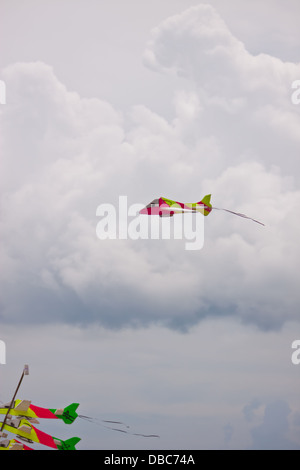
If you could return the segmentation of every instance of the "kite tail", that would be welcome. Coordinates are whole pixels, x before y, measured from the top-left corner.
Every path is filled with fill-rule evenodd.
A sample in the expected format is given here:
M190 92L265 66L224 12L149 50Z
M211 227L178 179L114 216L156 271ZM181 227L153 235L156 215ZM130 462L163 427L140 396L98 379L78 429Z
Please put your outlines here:
M79 418L83 419L90 422L100 425L108 429L119 432L133 435L138 436L149 438L154 437L158 439L159 435L153 434L148 434L150 435L139 433L133 433L128 430L129 426L124 423L119 421L107 420L99 420L99 419L86 416L82 415L79 415ZM123 426L127 428L127 431L126 429L122 429L119 427L113 427L106 425L109 424L115 424L119 426ZM106 424L101 424L104 423Z
M228 209L220 208L213 207L212 209L218 210L222 210L238 216L249 219L261 225L265 226L265 224L257 220L247 216L247 215L240 213L229 210Z

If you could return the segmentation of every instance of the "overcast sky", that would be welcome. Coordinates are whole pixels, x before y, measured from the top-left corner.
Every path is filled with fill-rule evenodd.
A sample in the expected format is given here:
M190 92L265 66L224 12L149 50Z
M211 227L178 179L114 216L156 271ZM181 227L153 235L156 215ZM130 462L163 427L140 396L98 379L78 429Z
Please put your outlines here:
M0 366L0 400L8 402L26 362L30 367L30 376L24 379L19 398L31 399L35 405L58 408L72 402L80 402L79 412L97 418L97 423L88 423L80 419L67 429L59 423L45 423L42 428L64 439L76 434L82 438L78 449L193 449L300 448L300 366L291 362L293 340L300 339L299 304L299 191L300 105L293 102L294 82L300 79L299 3L295 1L206 1L170 0L146 2L136 1L1 0L0 79L6 84L6 104L0 104L1 136L1 249L0 339L6 343L7 362ZM127 197L127 205L146 204L160 196L187 202L199 201L207 193L212 193L212 204L249 215L265 223L265 227L216 209L205 219L203 248L187 251L185 239L98 239L96 229L100 219L97 207L111 203L119 215L119 196ZM160 438L145 438L106 429L102 419L115 419L127 422L131 433L160 434ZM163 218L160 222L164 228L170 222Z

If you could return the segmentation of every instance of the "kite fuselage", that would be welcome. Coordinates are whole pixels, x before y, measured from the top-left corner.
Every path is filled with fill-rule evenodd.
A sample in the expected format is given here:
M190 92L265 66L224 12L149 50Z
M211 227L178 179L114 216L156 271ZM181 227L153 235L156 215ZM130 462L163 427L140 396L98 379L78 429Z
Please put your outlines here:
M76 419L77 415L76 410L79 405L78 403L73 403L63 409L52 409L44 408L31 404L31 402L27 400L15 400L12 408L10 409L9 414L16 417L23 417L33 421L38 419L36 418L57 419L62 419L65 423L70 424ZM0 409L0 414L7 414L7 406Z
M81 439L77 437L73 437L68 439L64 441L40 430L33 426L28 420L24 419L14 418L16 419L9 419L7 423L8 424L4 424L4 429L18 436L22 439L30 443L38 443L54 449L63 450L75 450L75 446Z
M152 201L145 208L141 209L140 214L153 215L158 215L162 217L170 217L175 214L184 213L189 212L187 213L199 212L206 216L211 212L212 208L210 201L210 195L206 195L201 201L194 203L184 203L161 197Z

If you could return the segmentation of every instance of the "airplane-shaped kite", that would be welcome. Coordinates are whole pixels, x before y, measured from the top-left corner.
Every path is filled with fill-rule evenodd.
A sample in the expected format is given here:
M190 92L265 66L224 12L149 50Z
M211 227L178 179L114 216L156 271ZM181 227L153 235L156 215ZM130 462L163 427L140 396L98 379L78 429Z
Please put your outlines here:
M161 217L170 217L175 214L188 212L187 213L201 212L205 216L209 215L213 209L219 210L223 210L238 216L253 220L253 221L258 223L264 225L263 223L256 220L241 213L235 212L227 209L212 207L210 202L211 196L210 194L203 197L201 201L193 203L184 203L176 201L162 197L155 199L144 208L140 210L139 214L154 215L158 215Z
M60 419L67 424L72 424L78 415L76 411L79 405L78 403L73 403L63 409L50 409L32 405L31 401L15 399L24 376L29 374L29 370L28 365L25 365L17 387L10 403L2 405L0 409L0 414L5 415L3 420L0 424L0 450L34 450L18 440L9 438L7 433L4 430L16 435L23 441L27 443L37 443L42 444L56 450L76 450L76 445L81 439L78 437L73 437L64 441L40 430L34 427L32 423L39 423L37 418Z
M16 399L13 404L9 411L9 415L14 416L20 417L24 417L33 422L38 423L37 418L50 419L62 419L66 424L70 424L74 422L78 415L76 411L79 405L78 403L73 403L63 409L52 409L44 408L31 404L31 401L27 400ZM11 404L5 404L3 408L0 408L0 414L6 414Z
M81 439L77 437L73 437L68 439L64 441L60 439L50 435L36 428L26 419L15 418L13 419L7 419L7 424L4 425L4 429L18 436L22 439L30 443L36 442L57 450L76 450L75 446Z

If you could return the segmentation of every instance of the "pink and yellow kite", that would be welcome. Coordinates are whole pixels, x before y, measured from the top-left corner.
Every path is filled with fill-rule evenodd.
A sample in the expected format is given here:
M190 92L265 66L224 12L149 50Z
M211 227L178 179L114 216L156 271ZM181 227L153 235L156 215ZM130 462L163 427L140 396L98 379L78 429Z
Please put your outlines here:
M158 215L161 217L170 217L175 214L184 213L192 213L199 212L206 216L210 214L213 209L218 210L223 210L238 216L253 220L253 221L258 223L264 225L263 223L256 220L241 213L236 212L226 209L213 207L210 202L211 196L210 194L203 197L201 201L193 203L184 203L176 201L162 197L155 199L145 207L140 210L140 214L153 215Z

